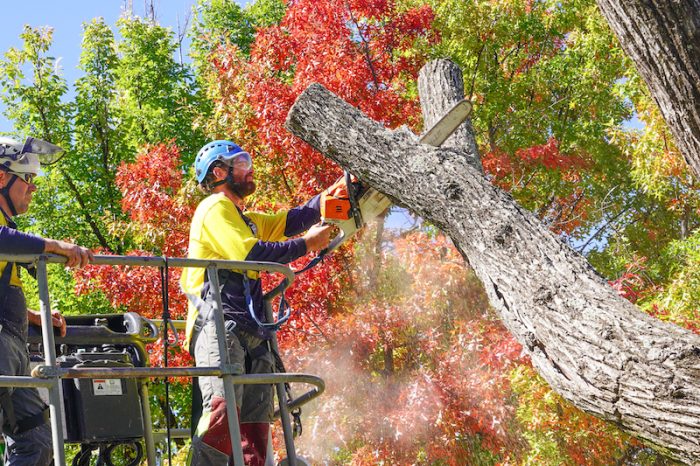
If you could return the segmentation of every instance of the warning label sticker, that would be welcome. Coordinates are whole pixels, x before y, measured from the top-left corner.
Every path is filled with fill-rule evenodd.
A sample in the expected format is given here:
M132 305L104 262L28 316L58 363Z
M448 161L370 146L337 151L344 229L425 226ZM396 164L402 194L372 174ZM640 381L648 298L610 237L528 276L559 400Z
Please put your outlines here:
M98 396L115 395L123 395L121 379L92 379L94 395Z

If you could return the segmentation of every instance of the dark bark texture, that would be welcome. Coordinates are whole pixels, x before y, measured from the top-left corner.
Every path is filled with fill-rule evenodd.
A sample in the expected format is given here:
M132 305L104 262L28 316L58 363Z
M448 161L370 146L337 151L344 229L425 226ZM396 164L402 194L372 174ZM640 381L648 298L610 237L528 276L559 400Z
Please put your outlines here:
M645 81L674 137L676 144L693 172L696 180L700 180L700 0L596 0L601 11L620 41L622 48L635 64L639 73Z
M468 161L479 157L462 147L436 148L420 144L416 136L406 129L388 130L319 85L312 85L300 96L288 115L287 126L290 131L370 185L434 224L447 233L483 283L492 305L500 314L505 324L529 353L536 368L555 390L581 409L618 424L628 431L661 447L673 456L690 463L700 463L700 335L652 318L618 295L584 258L572 250L546 228L534 215L518 206L508 194L493 186Z

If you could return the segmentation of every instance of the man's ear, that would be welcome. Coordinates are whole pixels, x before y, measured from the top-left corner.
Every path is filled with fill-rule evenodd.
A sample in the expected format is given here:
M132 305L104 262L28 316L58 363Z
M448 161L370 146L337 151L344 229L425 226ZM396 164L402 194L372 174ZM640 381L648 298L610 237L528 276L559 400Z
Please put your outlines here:
M228 169L225 167L219 166L217 166L213 168L212 172L214 176L217 181L224 179L225 179L228 173Z
M0 170L0 188L6 187L5 186L8 180L9 174L3 170Z

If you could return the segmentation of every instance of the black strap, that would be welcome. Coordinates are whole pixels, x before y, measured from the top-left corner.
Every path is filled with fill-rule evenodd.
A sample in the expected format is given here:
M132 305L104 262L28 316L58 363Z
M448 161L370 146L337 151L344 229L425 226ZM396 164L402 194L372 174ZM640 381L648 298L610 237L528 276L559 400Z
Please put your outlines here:
M15 263L13 262L7 262L5 268L0 276L0 293L4 293L4 289L9 286L11 278L12 271L14 267Z
M16 425L16 429L15 433L19 434L30 430L34 428L45 424L49 419L49 408L47 407L40 412L34 415L24 419L17 421Z
M10 285L12 271L15 265L15 262L7 262L5 268L0 276L0 296L2 296L5 292L6 287ZM16 225L12 219L12 218L8 216L4 210L0 208L0 210L5 218L8 227L12 229L16 229Z
M0 331L2 331L3 325L4 315L3 315L5 311L4 306L5 299L8 294L12 273L15 263L13 262L7 262L3 271L0 277ZM3 404L3 409L5 408Z
M49 417L48 406L38 413L23 419L17 420L15 415L14 406L11 396L10 390L6 387L0 387L0 406L2 407L4 422L3 427L13 434L21 434L44 424L48 421Z
M191 356L194 357L195 345L198 337L206 323L209 320L213 317L211 312L212 308L213 293L210 286L209 286L205 295L204 291L207 287L203 285L201 300L201 309L199 309L195 320L190 338L189 351ZM220 290L222 290L229 279L231 279L234 273L230 270L226 269L219 269L218 273ZM205 279L204 285L209 283L207 275Z
M13 202L12 202L10 194L10 189L16 181L18 176L10 173L12 177L4 187L0 189L0 193L5 199L7 205L10 209L12 216L16 216L17 212Z
M168 259L164 256L164 266L160 268L163 314L162 312L163 328L163 357L164 367L168 368L169 336L169 329L172 324L169 309L169 276ZM171 426L172 413L170 408L169 379L166 375L164 380L165 392L165 404L167 412L165 411L168 462L168 464L172 464Z
M233 167L229 165L226 178L223 179L209 184L209 189L212 189L219 186L224 184L230 181L231 183L235 182L233 180Z
M189 352L194 359L195 353L196 342L200 333L206 324L211 318L211 312L210 312L212 308L209 302L205 300L202 300L200 309L198 309L198 312L194 322L189 344Z
M6 387L0 387L0 406L2 407L3 415L3 428L4 428L11 432L16 433L17 423L14 411L14 407L11 398L10 390Z
M201 309L199 309L195 320L190 338L189 347L189 352L192 357L194 357L195 348L196 342L200 333L206 322L205 318Z

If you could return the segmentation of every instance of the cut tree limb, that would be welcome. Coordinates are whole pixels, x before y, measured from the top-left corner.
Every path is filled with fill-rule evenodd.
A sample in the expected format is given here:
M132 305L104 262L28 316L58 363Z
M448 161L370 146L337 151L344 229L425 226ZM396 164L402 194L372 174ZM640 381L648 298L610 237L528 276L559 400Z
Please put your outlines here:
M319 85L312 85L297 99L286 120L290 131L370 185L434 224L447 233L483 283L492 305L500 314L504 323L530 354L535 367L554 389L579 408L620 425L626 430L667 450L670 455L690 463L700 463L700 336L681 328L652 318L621 297L592 268L585 259L566 245L529 212L519 207L508 194L491 185L482 174L468 163L463 149L431 147L419 144L416 136L407 130L389 131Z
M646 83L674 137L677 146L695 175L695 180L700 180L700 0L596 0L599 8L619 40L622 47L635 64L639 73Z

